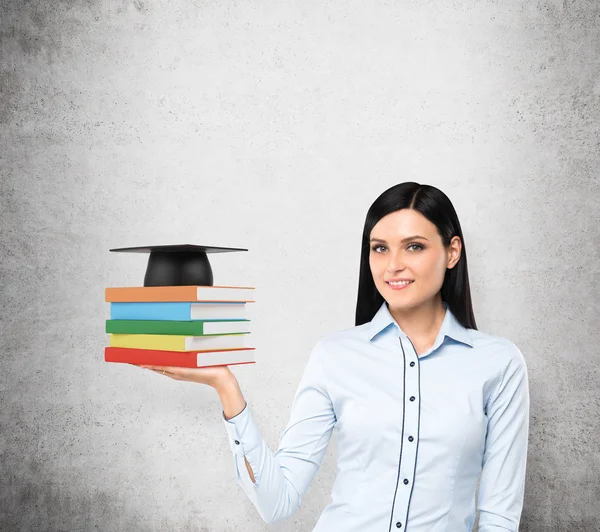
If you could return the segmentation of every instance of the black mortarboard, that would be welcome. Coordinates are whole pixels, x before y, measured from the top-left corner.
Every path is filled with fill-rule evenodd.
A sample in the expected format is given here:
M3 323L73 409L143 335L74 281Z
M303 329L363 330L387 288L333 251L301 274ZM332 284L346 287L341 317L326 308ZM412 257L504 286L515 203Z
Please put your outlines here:
M150 253L144 280L144 286L213 286L213 273L206 253L214 253L234 251L248 251L248 249L193 245L187 244L173 245L133 247L110 249L111 252L125 252Z

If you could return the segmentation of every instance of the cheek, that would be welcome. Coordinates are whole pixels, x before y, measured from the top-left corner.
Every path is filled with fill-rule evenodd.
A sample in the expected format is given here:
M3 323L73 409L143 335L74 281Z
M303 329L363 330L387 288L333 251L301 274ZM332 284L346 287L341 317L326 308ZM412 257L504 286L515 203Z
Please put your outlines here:
M370 269L373 277L376 282L379 282L381 277L383 276L387 267L387 263L380 257L375 257L372 255L370 255L369 260Z
M377 265L370 261L370 268L373 279L378 284L380 275L381 275L380 270Z
M371 253L369 256L369 265L372 272L374 273L380 269L378 262L380 262L375 259Z
M424 277L436 278L444 275L446 267L445 258L443 257L434 257L430 256L428 257L422 256L415 262L414 266L417 273Z

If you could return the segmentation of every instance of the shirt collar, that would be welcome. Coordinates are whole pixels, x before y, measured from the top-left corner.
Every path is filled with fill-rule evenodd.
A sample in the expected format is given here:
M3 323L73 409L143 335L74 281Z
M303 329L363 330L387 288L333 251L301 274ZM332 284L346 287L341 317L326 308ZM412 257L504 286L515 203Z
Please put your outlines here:
M473 343L468 331L456 318L449 308L447 302L443 301L442 302L446 312L437 337L442 340L447 336L453 339L473 347ZM400 336L408 337L401 329L391 314L385 300L371 321L369 327L369 340L371 340L380 332L392 325L394 325L398 331Z

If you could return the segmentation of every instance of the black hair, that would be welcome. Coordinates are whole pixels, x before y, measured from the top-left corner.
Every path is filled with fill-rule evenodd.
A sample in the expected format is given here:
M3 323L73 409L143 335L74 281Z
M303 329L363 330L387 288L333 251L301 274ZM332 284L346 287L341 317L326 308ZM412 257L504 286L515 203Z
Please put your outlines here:
M371 231L381 218L399 209L411 209L419 212L436 226L444 245L448 246L453 236L459 236L462 244L461 256L453 268L447 269L441 290L441 296L457 319L466 328L476 329L469 284L466 248L460 224L455 210L449 198L440 190L433 186L411 182L404 182L393 186L382 193L373 203L367 213L362 236L360 265L355 325L361 325L371 320L384 302L384 299L376 288L369 265L370 244L369 239Z

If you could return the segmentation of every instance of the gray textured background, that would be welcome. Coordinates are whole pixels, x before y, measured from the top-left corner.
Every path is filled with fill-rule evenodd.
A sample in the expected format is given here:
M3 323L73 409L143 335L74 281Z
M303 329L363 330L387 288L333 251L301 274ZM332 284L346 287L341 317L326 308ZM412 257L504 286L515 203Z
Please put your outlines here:
M259 364L233 368L270 446L275 449L310 348L325 333L353 325L361 232L367 208L382 191L400 181L413 180L439 186L455 203L465 234L478 329L514 340L527 358L531 390L531 432L526 494L521 531L600 531L599 227L600 7L597 1L473 1L323 2L87 1L1 2L0 141L0 362L0 530L5 531L310 531L328 498L335 471L335 432L324 462L299 509L289 520L268 527L235 482L218 396L210 387L173 381L137 368L103 362L106 286L141 285L146 257L107 252L113 247L186 242L249 248L250 252L214 256L215 284L246 284L257 287L252 337Z

